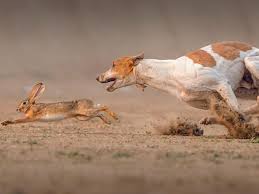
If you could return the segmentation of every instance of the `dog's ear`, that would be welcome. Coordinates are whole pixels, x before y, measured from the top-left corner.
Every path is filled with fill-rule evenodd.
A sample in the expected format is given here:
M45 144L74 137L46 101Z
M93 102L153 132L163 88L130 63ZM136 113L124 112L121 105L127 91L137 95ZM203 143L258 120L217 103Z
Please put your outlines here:
M134 66L137 66L138 65L140 61L144 59L144 53L141 53L137 55L132 57L133 63L134 61Z

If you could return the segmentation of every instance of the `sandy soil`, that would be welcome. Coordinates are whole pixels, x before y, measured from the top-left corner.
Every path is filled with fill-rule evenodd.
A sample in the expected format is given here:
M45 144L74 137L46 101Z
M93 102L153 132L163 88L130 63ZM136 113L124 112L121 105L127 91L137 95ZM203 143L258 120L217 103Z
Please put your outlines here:
M173 59L211 43L224 40L239 40L259 46L258 1L254 0L247 1L225 0L210 1L206 0L187 1L181 0L132 0L128 1L116 0L109 1L99 0L37 0L10 0L0 2L0 121L20 117L15 111L18 101L25 96L24 90L36 81L43 81L46 85L46 92L40 101L47 102L78 99L86 97L110 106L121 118L109 126L101 123L98 119L87 122L72 120L56 123L33 123L4 127L0 126L0 194L49 194L58 193L62 194L95 193L117 194L127 193L132 194L195 193L199 194L208 193L254 193L259 194L259 143L253 143L249 140L221 139L222 135L226 134L226 128L216 125L203 127L204 137L168 136L158 134L155 128L167 125L173 117L184 117L196 123L209 113L189 107L177 101L174 97L149 89L143 93L135 88L127 88L111 94L105 91L103 86L95 81L97 74L107 69L115 58L127 55L135 55L144 50L146 58ZM241 101L243 108L253 101Z
M0 127L0 193L22 194L61 193L69 193L73 194L82 193L160 193L258 193L259 159L259 145L256 141L246 140L224 139L219 136L226 134L226 128L217 125L202 127L204 131L204 137L195 137L158 135L155 129L157 125L167 122L175 116L185 117L195 122L208 113L191 108L184 104L179 103L175 98L149 89L144 93L135 89L127 89L111 94L105 92L102 86L94 87L81 86L77 84L77 88L72 87L75 83L66 84L53 82L49 83L46 93L41 101L49 101L73 99L73 96L81 98L87 95L83 88L88 87L87 94L94 100L108 105L119 114L120 120L109 126L104 124L98 119L87 122L82 122L74 120L68 120L60 122L23 124L14 126ZM1 101L1 120L18 117L15 108L17 101L25 92L16 93L10 89L9 95L3 95ZM253 102L242 102L243 107ZM12 85L12 80L7 83ZM59 92L57 88L63 88Z

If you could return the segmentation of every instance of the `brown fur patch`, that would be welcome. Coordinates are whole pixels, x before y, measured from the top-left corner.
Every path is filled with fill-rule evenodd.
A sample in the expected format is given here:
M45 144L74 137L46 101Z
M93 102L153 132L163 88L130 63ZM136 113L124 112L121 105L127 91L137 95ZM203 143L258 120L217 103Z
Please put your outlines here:
M240 55L240 51L244 51L244 52L252 49L253 48L249 45L245 43L239 42L229 41L227 42L221 42L212 44L212 50L216 53L228 60L233 60L239 57Z
M133 59L130 57L124 57L119 59L118 59L113 62L113 64L112 71L117 74L123 77L124 77L131 73L133 69L134 63Z
M203 50L199 50L191 52L186 55L188 58L192 59L194 63L197 63L207 67L212 67L216 65L216 62L214 58L210 54Z

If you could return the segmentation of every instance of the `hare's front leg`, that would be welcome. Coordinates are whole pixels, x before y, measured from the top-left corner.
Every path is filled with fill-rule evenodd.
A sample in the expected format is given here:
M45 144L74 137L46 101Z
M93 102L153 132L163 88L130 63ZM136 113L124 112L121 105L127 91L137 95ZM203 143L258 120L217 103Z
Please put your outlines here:
M5 126L12 124L24 123L31 122L35 121L35 119L29 118L25 118L21 119L13 120L8 120L1 123L4 127Z

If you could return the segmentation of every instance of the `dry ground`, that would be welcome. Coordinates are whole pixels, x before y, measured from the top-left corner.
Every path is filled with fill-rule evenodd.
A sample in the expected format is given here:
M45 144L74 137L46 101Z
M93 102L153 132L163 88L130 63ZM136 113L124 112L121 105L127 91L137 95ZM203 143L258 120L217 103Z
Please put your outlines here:
M0 127L0 194L36 194L66 193L70 194L85 193L138 193L142 194L147 193L161 194L166 193L258 193L259 189L258 179L259 175L259 142L248 140L222 139L220 135L226 134L226 130L220 126L215 126L202 127L205 131L204 137L189 137L156 135L154 128L155 124L164 122L175 116L184 116L197 122L206 112L197 110L180 103L173 97L154 91L149 90L143 93L134 89L122 90L113 94L106 93L100 85L97 90L93 87L79 86L75 89L72 84L58 87L59 84L49 83L46 94L42 101L69 99L89 96L97 101L108 105L120 115L120 121L109 126L101 123L98 119L87 122L82 122L74 120L68 120L56 123L35 123L4 127ZM15 110L16 100L25 94L17 86L1 96L1 120L17 117ZM252 102L242 102L243 107ZM62 88L59 92L58 88Z
M103 124L98 120L83 122L69 120L58 123L35 123L4 127L0 126L0 194L71 194L86 193L131 194L198 193L227 193L259 193L259 143L253 143L249 140L222 139L218 137L227 132L224 128L216 125L204 127L204 137L161 136L154 133L154 124L165 122L176 116L184 116L197 122L206 112L191 108L179 102L173 97L148 89L144 94L136 89L118 91L111 94L106 92L100 84L85 79L94 80L97 74L107 69L115 58L126 55L134 55L144 50L146 58L172 59L211 43L224 40L239 40L259 46L258 0L245 1L229 0L219 0L215 1L201 0L192 1L176 0L132 0L128 1L116 0L109 1L99 0L36 0L10 0L0 2L0 121L18 116L15 112L17 101L25 94L23 87L38 81L44 81L47 87L42 101L68 100L87 97L108 105L120 115L120 122L116 122L109 126ZM243 106L251 102L242 102Z

